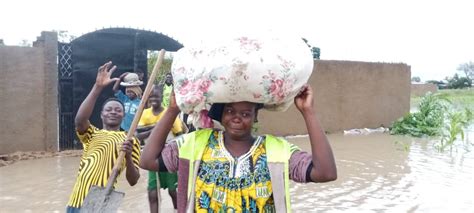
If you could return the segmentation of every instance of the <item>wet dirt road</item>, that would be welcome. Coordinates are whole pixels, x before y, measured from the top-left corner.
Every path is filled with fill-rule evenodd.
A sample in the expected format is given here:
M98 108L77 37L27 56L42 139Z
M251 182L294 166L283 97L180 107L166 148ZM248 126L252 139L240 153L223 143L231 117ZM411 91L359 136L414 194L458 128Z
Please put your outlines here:
M462 146L451 152L438 153L433 146L433 141L378 133L377 134L344 136L340 134L329 135L338 166L338 181L321 184L300 184L292 183L291 189L292 201L292 209L296 212L459 212L471 212L474 206L472 195L474 188L474 153L466 151ZM34 160L20 161L8 166L0 167L0 212L64 212L66 204L74 182L79 163L79 157L55 157ZM124 176L120 176L118 190L127 193L120 208L120 212L149 212L146 191L146 171L142 170L139 183L134 188L127 185ZM296 137L289 140L306 150L310 150L307 137ZM171 202L166 192L162 190L164 212L172 212ZM472 127L467 136L471 141L474 136Z

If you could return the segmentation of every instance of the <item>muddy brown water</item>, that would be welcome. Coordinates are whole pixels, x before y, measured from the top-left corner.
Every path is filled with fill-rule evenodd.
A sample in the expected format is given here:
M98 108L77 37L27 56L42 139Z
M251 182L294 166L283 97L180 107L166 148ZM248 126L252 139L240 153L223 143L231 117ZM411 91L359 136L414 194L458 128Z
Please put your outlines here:
M466 151L462 145L450 152L439 153L433 146L434 141L378 133L369 135L357 135L345 136L341 134L329 135L338 166L338 181L321 184L300 184L292 183L290 191L292 198L292 208L294 212L341 212L345 211L358 212L471 212L474 207L473 195L474 191L474 151ZM73 186L79 163L79 157L53 157L41 159L20 161L8 166L0 167L0 212L64 212L68 198ZM120 212L148 212L146 186L147 172L142 170L139 183L133 187L128 186L124 176L120 176L117 190L127 193L120 207ZM310 150L307 137L294 137L289 140L306 150ZM164 212L172 212L171 203L166 191L162 191ZM472 127L466 136L474 139L474 132Z

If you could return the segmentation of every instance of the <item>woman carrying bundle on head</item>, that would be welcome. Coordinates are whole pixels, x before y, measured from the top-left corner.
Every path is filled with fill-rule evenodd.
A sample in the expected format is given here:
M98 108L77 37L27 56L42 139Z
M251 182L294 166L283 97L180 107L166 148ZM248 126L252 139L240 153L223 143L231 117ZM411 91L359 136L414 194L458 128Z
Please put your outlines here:
M207 51L181 50L175 55L172 69L175 80L175 93L172 93L168 109L152 132L142 154L140 166L149 170L178 172L178 212L193 211L197 212L213 210L213 212L290 212L289 180L303 183L334 181L337 177L337 170L330 145L314 110L312 88L305 84L312 70L312 60L309 50L298 49L292 52L285 46L280 46L247 37L241 37L234 40L228 45ZM296 146L281 138L270 135L256 135L252 133L252 127L257 119L259 110L263 108L272 109L287 108L292 102L301 113L308 131L311 147L311 153L302 151ZM211 118L221 123L225 130L205 128L183 135L173 142L165 144L166 138L179 112L197 112L207 103L213 103L208 114ZM303 55L306 64L300 66L301 60L291 58L291 54L297 57ZM270 54L281 47L289 54ZM206 57L215 57L220 60L210 64ZM297 69L304 69L307 74L302 75ZM299 48L305 44L294 43ZM201 67L200 61L205 61ZM207 71L209 75L203 75Z

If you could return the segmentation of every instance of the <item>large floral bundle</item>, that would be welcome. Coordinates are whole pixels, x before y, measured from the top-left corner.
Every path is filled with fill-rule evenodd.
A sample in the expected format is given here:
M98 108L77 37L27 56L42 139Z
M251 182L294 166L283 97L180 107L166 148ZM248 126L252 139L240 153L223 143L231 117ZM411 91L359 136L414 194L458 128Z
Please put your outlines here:
M206 109L206 105L210 103L222 103L246 101L264 104L265 108L270 110L285 111L292 103L294 98L309 78L313 69L313 60L311 52L303 40L298 37L265 35L267 36L242 36L210 44L204 44L198 47L184 47L175 54L172 66L172 73L174 80L174 88L177 102L181 110L186 113L196 113Z

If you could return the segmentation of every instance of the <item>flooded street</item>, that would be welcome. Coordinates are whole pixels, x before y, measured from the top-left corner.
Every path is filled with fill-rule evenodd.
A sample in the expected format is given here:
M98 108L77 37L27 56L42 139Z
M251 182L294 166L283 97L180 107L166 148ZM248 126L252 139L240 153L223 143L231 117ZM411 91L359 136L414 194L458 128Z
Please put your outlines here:
M433 146L434 141L378 133L369 135L357 135L345 136L341 134L329 135L338 166L338 181L322 184L300 184L292 183L291 191L293 212L450 212L470 212L474 207L472 196L474 188L474 153L466 151L461 145L451 152L439 153ZM79 157L54 157L34 160L20 161L8 166L0 167L0 212L64 212L75 178L79 163ZM146 190L146 171L142 170L139 182L135 187L129 187L125 180L124 176L120 176L118 190L127 193L120 208L120 212L148 212L148 206ZM306 137L296 137L289 140L306 150L309 150L309 143ZM172 212L171 202L166 192L162 191L165 212ZM474 138L472 127L466 136L470 139Z
M387 134L376 134L367 136L350 136L334 135L330 136L338 167L338 181L322 184L294 184L291 190L293 208L299 212L340 212L345 211L368 212L471 212L474 207L474 200L472 196L474 188L474 152L468 152L461 146L451 152L439 153L433 146L434 141L430 141L401 136L391 136ZM472 129L467 137L474 138ZM405 144L411 144L408 151Z

